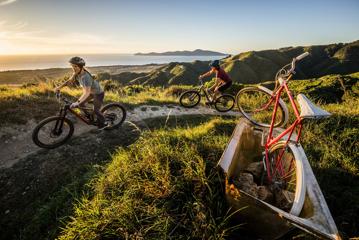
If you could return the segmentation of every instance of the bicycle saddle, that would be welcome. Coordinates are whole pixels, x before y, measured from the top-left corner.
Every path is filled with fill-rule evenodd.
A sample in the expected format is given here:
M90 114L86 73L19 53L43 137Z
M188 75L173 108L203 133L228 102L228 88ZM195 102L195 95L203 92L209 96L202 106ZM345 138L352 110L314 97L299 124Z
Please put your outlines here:
M297 96L297 100L299 104L301 112L300 116L301 118L314 119L325 118L330 116L331 114L317 106L313 103L303 94L298 94Z

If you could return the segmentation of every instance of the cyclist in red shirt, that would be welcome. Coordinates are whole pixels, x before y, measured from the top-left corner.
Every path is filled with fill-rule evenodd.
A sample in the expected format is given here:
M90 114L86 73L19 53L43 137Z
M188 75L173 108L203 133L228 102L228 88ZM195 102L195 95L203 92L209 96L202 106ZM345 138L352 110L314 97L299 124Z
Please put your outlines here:
M216 81L214 85L210 88L208 89L213 92L214 92L212 100L213 103L217 98L217 97L232 85L232 81L226 72L220 67L219 60L215 60L210 63L211 70L199 76L199 79L212 75L214 72L216 75Z

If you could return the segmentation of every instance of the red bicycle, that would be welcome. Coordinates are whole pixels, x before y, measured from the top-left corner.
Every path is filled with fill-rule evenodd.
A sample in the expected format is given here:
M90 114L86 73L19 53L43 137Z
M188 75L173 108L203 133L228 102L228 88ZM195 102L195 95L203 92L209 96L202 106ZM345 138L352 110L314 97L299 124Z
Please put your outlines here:
M287 199L290 199L291 204L284 209L294 215L299 215L304 203L305 193L305 176L303 173L303 166L297 149L304 119L311 118L319 118L326 117L330 115L327 111L323 110L316 106L303 94L299 94L297 97L301 112L298 108L288 87L288 82L295 73L296 62L310 54L306 52L291 60L293 61L280 69L276 75L276 84L274 90L272 91L262 86L250 87L245 88L239 91L236 97L236 103L243 116L252 123L263 128L262 145L264 146L263 159L264 168L266 177L262 180L264 185L268 185L274 192L277 188L285 192ZM288 109L280 95L285 91L292 107L296 118L292 124L284 130L274 129L286 124L288 120ZM296 130L297 137L292 136Z

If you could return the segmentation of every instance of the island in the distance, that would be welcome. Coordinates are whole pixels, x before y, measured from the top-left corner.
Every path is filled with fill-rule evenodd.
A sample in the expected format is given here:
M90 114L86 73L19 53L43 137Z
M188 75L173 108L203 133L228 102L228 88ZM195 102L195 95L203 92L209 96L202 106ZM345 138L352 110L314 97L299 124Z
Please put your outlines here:
M197 49L193 51L171 51L159 53L154 52L146 53L137 53L133 55L144 56L224 56L228 55L228 54L212 51Z

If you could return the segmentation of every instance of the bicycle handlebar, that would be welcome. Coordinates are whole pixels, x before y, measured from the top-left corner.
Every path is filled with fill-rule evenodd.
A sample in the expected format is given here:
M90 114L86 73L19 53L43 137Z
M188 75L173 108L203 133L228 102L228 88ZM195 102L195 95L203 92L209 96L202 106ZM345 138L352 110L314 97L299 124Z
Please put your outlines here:
M71 104L72 102L67 99L63 97L60 96L62 96L60 91L56 91L56 93L55 94L57 99L60 100L64 101L66 104Z
M201 79L199 79L201 85L204 85L203 80Z
M297 61L298 61L308 56L309 54L309 52L304 52L304 53L300 55L295 58L296 60Z
M278 71L276 75L276 79L288 77L291 74L295 74L295 70L294 72L296 65L295 67L296 62L301 60L309 55L309 52L305 52L294 58L290 64L286 65ZM288 70L287 66L291 66L292 67Z

